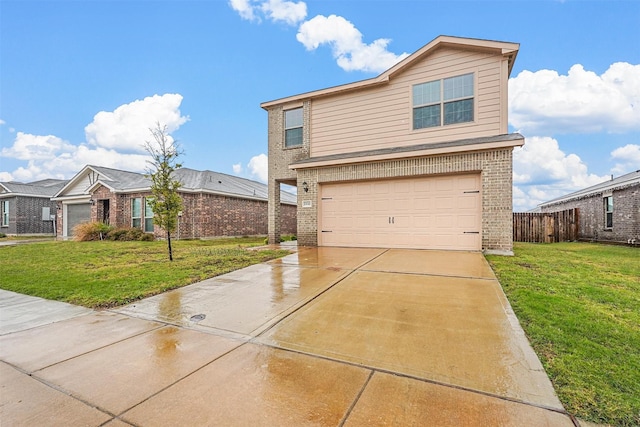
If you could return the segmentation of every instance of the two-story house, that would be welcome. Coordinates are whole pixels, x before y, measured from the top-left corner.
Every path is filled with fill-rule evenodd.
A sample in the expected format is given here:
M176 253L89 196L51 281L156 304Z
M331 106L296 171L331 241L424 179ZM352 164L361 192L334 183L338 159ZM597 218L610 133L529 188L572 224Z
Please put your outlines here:
M276 243L280 234L280 183L297 186L297 222L298 240L300 245L477 250L504 253L512 253L512 148L525 144L522 134L508 134L507 107L508 80L520 45L515 43L440 36L375 78L283 98L260 104L268 112L269 204L269 240Z

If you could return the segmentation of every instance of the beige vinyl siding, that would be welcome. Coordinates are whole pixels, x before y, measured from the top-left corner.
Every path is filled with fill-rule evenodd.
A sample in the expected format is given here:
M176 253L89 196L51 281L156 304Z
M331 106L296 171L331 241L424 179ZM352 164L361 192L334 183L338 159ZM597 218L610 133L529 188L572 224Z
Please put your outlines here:
M506 133L506 122L501 116L504 100L499 88L508 86L502 81L504 60L501 56L482 52L441 48L394 78L386 85L341 95L315 99L311 105L310 129L311 143L311 157L447 141L474 137L491 136ZM460 75L474 72L474 122L413 130L411 89L414 84Z
M76 195L81 194L85 194L86 190L91 186L89 174L84 175L76 184L66 190L64 196Z

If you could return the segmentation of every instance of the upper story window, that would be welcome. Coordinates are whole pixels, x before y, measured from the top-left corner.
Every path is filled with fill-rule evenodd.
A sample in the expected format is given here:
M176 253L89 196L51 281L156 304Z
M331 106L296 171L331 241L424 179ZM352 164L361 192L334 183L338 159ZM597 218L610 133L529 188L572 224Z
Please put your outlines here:
M0 202L0 207L1 221L0 226L7 227L9 226L9 200L5 200Z
M418 129L459 123L472 122L474 118L474 75L471 73L463 75L419 84L413 86L413 129Z
M298 108L285 111L285 147L293 147L303 145L303 108Z
M605 228L612 228L613 226L613 196L604 197L605 222Z

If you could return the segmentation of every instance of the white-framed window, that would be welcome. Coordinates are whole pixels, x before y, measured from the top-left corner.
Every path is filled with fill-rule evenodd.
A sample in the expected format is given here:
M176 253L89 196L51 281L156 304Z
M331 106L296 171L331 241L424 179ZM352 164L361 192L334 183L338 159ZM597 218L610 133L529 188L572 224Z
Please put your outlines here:
M153 222L154 214L149 203L149 198L136 197L138 198L132 198L131 206L132 210L132 227L141 228L145 232L154 232ZM144 204L144 210L143 207L143 202Z
M286 148L290 147L301 146L303 143L303 107L284 111L285 129L285 146Z
M413 130L474 121L474 73L461 75L414 85L412 89L413 115Z
M609 229L613 227L613 196L606 196L608 197L604 197L604 202L605 222L605 228Z
M8 200L4 200L0 202L0 209L1 221L0 226L4 227L8 227L9 225L9 206L10 204Z
M154 227L153 222L154 214L152 209L149 203L149 198L145 199L144 222L144 231L149 233L154 231Z
M132 212L131 214L132 218L132 227L141 228L142 222L141 224L142 210L142 198L132 198L131 204Z

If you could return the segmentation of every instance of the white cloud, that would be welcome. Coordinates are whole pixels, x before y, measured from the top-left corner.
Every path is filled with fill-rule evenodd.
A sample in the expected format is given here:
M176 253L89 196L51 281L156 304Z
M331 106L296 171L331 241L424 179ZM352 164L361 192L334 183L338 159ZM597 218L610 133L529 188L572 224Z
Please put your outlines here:
M12 146L8 148L3 148L0 152L0 157L5 157L14 158L20 160L43 160L50 159L60 153L74 149L74 145L57 137L52 135L42 136L27 134L22 132L18 132L15 140Z
M323 44L330 45L339 66L347 71L353 71L382 72L406 57L407 53L396 55L386 49L390 39L378 39L367 45L363 41L363 35L353 24L341 16L331 15L327 17L319 15L301 24L296 39L304 45L307 50L314 50Z
M541 203L604 181L610 177L588 173L587 165L575 154L566 154L559 147L557 140L550 137L531 137L526 139L524 147L514 149L513 158L513 181L514 185L513 202L515 211L529 210Z
M76 145L52 135L42 136L18 132L12 146L1 150L0 156L29 162L24 166L20 166L12 172L6 171L1 172L2 180L16 180L25 182L48 178L70 178L86 165L91 164L137 172L144 172L149 158L143 147L144 142L152 139L149 129L155 127L156 122L166 125L168 132L174 131L189 119L182 116L179 109L183 97L178 94L166 94L149 97L120 106L112 112L100 112L94 117L94 121L85 128L87 142Z
M251 158L247 166L252 178L256 178L262 182L267 182L268 178L268 157L266 154L262 153Z
M611 157L616 163L612 170L615 175L621 175L640 169L640 145L632 144L628 144L611 151Z
M233 172L238 175L239 175L243 172L243 168L241 164L242 163L238 163L232 165Z
M294 26L305 19L307 14L307 6L305 2L301 1L297 2L284 0L229 0L230 7L238 13L242 19L260 22L262 21L260 14L264 15L264 17L274 22L283 22L289 25Z
M257 19L254 12L254 6L252 5L250 0L230 0L229 4L232 9L238 12L241 18L248 20L253 20Z
M386 49L391 40L383 38L378 39L369 44L364 43L362 33L349 21L343 17L335 15L326 16L318 15L309 20L304 21L307 15L307 5L304 1L268 0L230 0L228 5L244 19L252 21L260 21L259 11L268 19L274 22L283 22L289 25L294 26L302 22L296 36L297 40L304 45L307 50L314 50L323 45L330 46L339 67L347 71L382 72L408 56L407 52L397 55Z
M143 144L151 138L149 129L154 128L157 122L166 126L169 133L176 130L189 119L181 114L179 108L183 98L181 94L165 94L152 96L123 105L110 112L102 111L95 115L93 122L85 127L86 140L89 144L100 147L117 149L132 152L145 152Z
M263 12L270 19L275 22L281 21L293 26L304 20L307 15L307 4L301 1L297 2L278 0L269 0L262 3L260 7Z
M624 132L640 130L640 65L634 65L624 62L618 62L611 65L607 71L600 76L578 64L572 66L567 75L560 75L554 70L523 71L509 81L509 120L512 125L526 132L565 133Z
M39 159L29 160L26 166L21 166L12 172L0 172L1 177L0 181L9 181L14 180L22 182L27 182L49 178L68 179L77 173L85 165L90 164L137 172L144 172L149 156L141 154L131 154L121 153L114 150L100 147L95 148L82 144L48 159Z
M6 123L4 120L0 119L0 125L5 125Z

